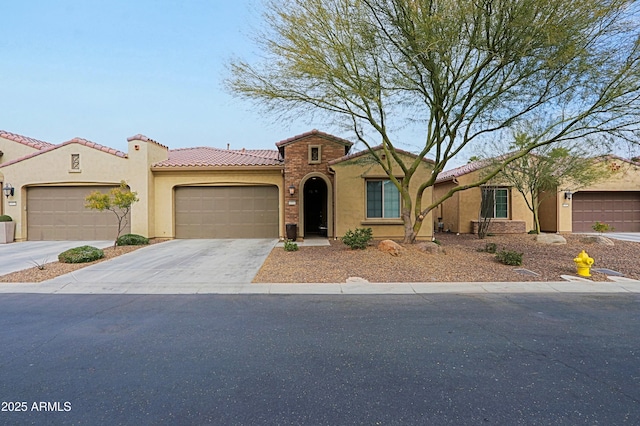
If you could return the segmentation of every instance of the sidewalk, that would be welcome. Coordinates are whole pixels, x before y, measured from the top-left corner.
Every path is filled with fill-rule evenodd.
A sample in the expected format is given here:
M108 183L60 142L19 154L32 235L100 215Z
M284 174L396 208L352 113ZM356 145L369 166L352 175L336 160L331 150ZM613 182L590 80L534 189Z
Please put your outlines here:
M124 283L106 283L102 284L77 282L64 284L48 282L38 283L16 283L0 284L0 293L6 294L19 293L46 294L157 294L171 295L180 294L224 294L331 295L377 295L446 294L532 293L640 293L640 281L628 281L616 282L499 282L477 283L346 283L254 284L160 283L156 284Z

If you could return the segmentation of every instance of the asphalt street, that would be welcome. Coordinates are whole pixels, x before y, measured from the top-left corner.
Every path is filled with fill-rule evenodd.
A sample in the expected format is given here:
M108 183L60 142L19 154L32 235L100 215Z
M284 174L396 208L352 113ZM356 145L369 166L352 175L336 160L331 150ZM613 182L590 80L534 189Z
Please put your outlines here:
M231 295L76 295L4 294L0 300L0 401L0 424L279 424L283 425L410 424L527 424L640 424L640 294L538 295L490 294L479 295L341 296Z

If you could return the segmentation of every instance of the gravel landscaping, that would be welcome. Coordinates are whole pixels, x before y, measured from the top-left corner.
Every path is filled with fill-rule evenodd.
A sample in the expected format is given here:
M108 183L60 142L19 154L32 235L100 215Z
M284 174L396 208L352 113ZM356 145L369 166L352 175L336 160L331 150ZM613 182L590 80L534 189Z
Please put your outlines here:
M474 235L465 234L460 235L442 233L435 235L445 253L429 254L419 251L416 245L403 245L407 249L395 257L377 250L375 242L365 250L352 250L339 241L331 241L330 247L302 247L296 252L286 252L282 247L274 249L255 278L255 283L311 283L344 282L350 277L359 277L371 282L497 282L520 281L562 281L561 275L576 275L576 268L573 260L583 248L595 260L594 268L607 268L621 273L628 278L640 279L640 243L613 240L614 246L602 245L584 241L584 235L565 235L567 245L547 245L536 242L534 235L497 235L481 240ZM521 267L503 265L496 260L496 255L480 251L488 243L495 243L498 251L505 249L523 253L523 263ZM592 272L592 281L607 281L606 275ZM539 275L525 275L516 271L522 268L532 271Z
M357 277L372 282L492 282L525 281L562 281L561 275L577 275L573 260L583 248L595 261L594 268L606 268L617 271L629 278L640 279L640 243L613 240L614 246L601 245L586 241L583 235L565 235L567 245L549 245L538 243L533 235L497 235L481 240L474 235L459 235L442 233L436 235L444 253L430 254L420 251L416 245L404 245L406 250L395 256L379 251L375 242L364 250L351 250L339 240L330 241L331 246L317 247L300 247L299 251L289 252L280 247L274 248L253 281L257 283L317 283L344 282L351 277ZM36 267L0 276L0 282L41 282L132 251L144 246L125 246L104 249L105 257L95 262L79 264L69 264L54 262L45 264L43 269ZM489 243L495 243L498 251L505 249L523 253L523 265L519 267L503 265L497 261L495 255L481 251ZM592 271L592 281L607 281L606 275ZM516 271L523 268L532 271L539 275L526 275Z

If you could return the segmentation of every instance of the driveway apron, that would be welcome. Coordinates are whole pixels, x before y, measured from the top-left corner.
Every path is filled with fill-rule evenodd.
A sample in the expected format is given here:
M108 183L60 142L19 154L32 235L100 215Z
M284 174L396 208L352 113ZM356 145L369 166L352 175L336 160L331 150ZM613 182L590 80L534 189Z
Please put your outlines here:
M275 239L180 239L152 245L118 257L108 261L99 263L53 279L46 282L48 284L71 284L75 283L108 285L113 284L179 284L186 283L193 284L250 283L277 242Z
M0 244L0 275L2 275L21 270L30 268L40 264L57 261L59 254L71 248L88 245L100 248L104 248L113 245L113 241L26 241L6 244Z

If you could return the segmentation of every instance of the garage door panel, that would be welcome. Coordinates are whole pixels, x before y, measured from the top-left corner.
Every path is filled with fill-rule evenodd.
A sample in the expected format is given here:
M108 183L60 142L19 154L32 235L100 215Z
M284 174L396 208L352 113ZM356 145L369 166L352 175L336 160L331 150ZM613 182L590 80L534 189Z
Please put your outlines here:
M274 186L227 186L225 187L180 187L175 190L175 222L177 238L278 238L279 203L278 188Z
M573 195L573 204L572 223L574 232L589 232L593 231L592 226L596 221L606 223L614 227L616 231L623 232L640 232L640 192L636 191L612 191L608 192L578 192Z
M117 233L117 222L113 213L108 211L100 212L88 209L84 207L86 196L93 191L98 190L105 193L113 187L106 186L61 187L49 186L47 187L32 187L27 189L27 239L32 240L113 240ZM129 224L123 232L130 232ZM130 224L130 217L126 220Z

